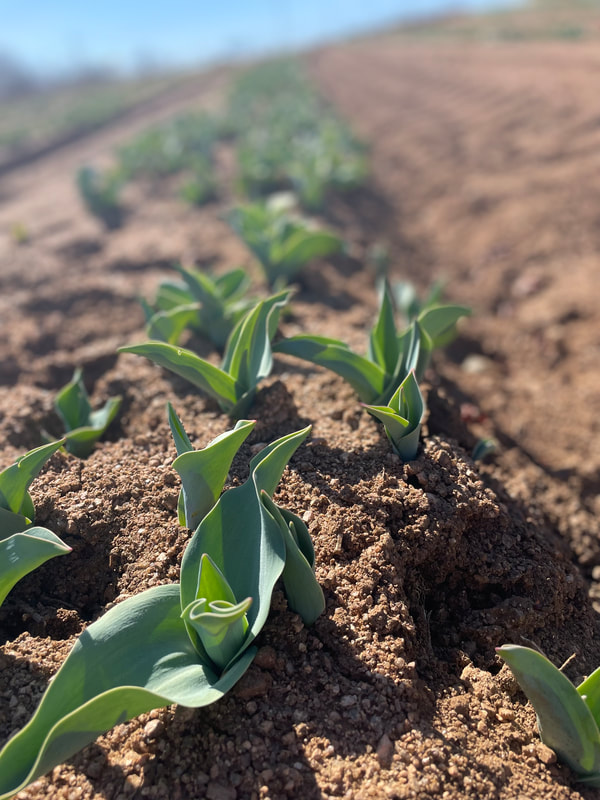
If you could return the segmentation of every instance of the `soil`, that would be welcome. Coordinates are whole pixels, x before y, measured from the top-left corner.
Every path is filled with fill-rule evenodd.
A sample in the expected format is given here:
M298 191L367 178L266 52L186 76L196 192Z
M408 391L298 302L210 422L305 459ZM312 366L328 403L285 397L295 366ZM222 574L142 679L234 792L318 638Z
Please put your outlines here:
M312 628L305 628L277 590L254 664L232 693L206 710L166 707L119 726L19 794L19 798L135 798L233 800L300 798L498 798L594 798L538 739L534 713L494 649L505 642L537 644L558 665L574 654L566 672L575 681L600 664L599 478L598 417L600 200L597 87L600 53L583 43L412 43L390 36L314 52L308 65L320 88L371 147L372 179L369 187L329 201L323 219L349 242L349 254L308 268L281 329L284 334L308 331L338 337L361 349L378 303L368 256L375 244L388 247L392 278L413 280L421 290L444 276L447 299L473 305L458 341L436 357L425 386L429 410L418 457L405 465L391 453L382 429L362 411L351 389L335 376L291 358L276 357L274 374L261 385L252 413L258 425L232 465L231 482L242 480L256 446L312 422L312 437L294 456L275 495L277 502L304 517L315 542L317 575L326 593L327 610ZM52 398L80 365L96 404L121 393L123 412L88 460L57 452L32 487L38 522L61 535L74 552L52 561L17 585L0 611L0 741L21 729L80 631L116 602L156 584L177 581L182 553L191 534L176 523L178 481L164 404L172 400L196 448L231 426L214 404L146 360L116 353L116 347L143 339L143 315L136 297L149 297L179 258L224 270L250 259L220 217L233 196L226 181L220 200L200 210L183 207L165 187L131 186L125 227L108 234L81 208L72 177L80 163L109 159L112 148L132 133L132 120L116 123L66 149L12 171L0 187L0 429L0 469L41 441L41 431L60 433ZM198 103L211 107L223 86L223 75L214 73L198 84ZM469 456L480 437L495 436L500 448L482 463ZM14 223L26 225L30 242L18 246L9 233ZM231 154L222 151L223 177L231 174ZM217 357L204 342L193 341L203 356Z

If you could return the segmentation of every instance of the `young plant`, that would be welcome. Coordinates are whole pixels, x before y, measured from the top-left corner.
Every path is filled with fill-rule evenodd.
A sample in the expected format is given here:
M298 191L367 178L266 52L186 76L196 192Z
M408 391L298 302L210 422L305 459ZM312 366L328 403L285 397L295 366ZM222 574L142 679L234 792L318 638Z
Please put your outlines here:
M270 498L290 457L309 434L309 427L276 440L251 459L249 480L225 493L198 526L183 555L180 584L156 586L115 606L85 630L48 687L31 721L0 751L0 800L6 800L113 726L159 706L175 703L196 708L211 704L224 695L241 677L255 656L254 640L266 622L275 584L281 576L290 606L310 625L324 609L323 595L313 573L312 546L305 524L290 512L279 510Z
M186 379L217 401L221 408L233 418L238 419L245 413L253 401L259 381L270 374L272 367L272 352L271 343L276 331L281 310L289 301L292 292L287 289L260 302L237 323L228 340L222 363L220 368L202 359L191 351L165 343L152 341L137 345L119 348L119 352L127 352L144 356Z
M208 159L200 158L194 162L190 175L180 188L180 195L182 199L190 205L199 207L213 200L217 197L217 186L215 180L211 163Z
M238 421L233 429L222 434L214 439L202 450L194 450L180 420L171 404L167 403L168 418L178 456L172 464L180 476L182 483L178 504L179 525L194 529L215 504L224 486L231 463L241 445L255 426L255 421L243 420Z
M54 556L65 554L72 550L59 537L44 528L32 526L35 510L28 488L33 480L39 473L49 457L64 444L64 439L41 446L28 452L0 474L0 606L14 585L23 577Z
M92 412L87 392L83 380L82 369L76 368L72 380L60 391L55 400L55 408L65 427L66 433L66 450L80 458L86 458L93 450L95 444L104 433L119 411L122 400L120 396L110 398L102 408Z
M354 389L363 403L375 405L387 405L399 385L411 370L415 370L417 381L421 380L430 359L432 351L443 344L449 331L453 329L458 319L470 313L470 309L462 306L441 306L425 310L405 330L398 332L394 317L394 307L389 287L386 283L377 320L370 334L368 351L366 357L353 352L344 342L325 337L302 334L282 340L274 347L274 351L295 356L327 368L344 378Z
M288 215L269 203L254 203L234 208L229 215L228 221L235 232L244 242L260 262L269 286L274 287L284 286L302 270L305 265L316 258L323 258L338 252L343 248L342 240L330 232L314 228L307 221Z
M506 661L536 713L541 741L556 752L557 757L571 768L581 782L600 789L600 667L577 687L542 654L530 648L514 645L504 645L496 651Z
M183 281L164 281L159 287L154 303L156 311L142 300L147 321L147 333L150 338L176 345L184 329L190 327L213 342L221 351L234 326L249 308L251 301L245 297L250 281L244 269L232 270L216 278L200 270L188 269L176 264L175 268L180 274Z
M115 170L102 173L90 167L81 167L77 174L77 185L83 201L89 212L100 219L107 229L115 229L122 226L124 217L124 211L120 201L120 195L123 184L122 174Z
M402 382L390 400L387 406L365 405L366 410L384 424L387 436L390 441L395 452L402 460L407 461L414 459L417 453L422 419L425 407L421 392L413 369Z

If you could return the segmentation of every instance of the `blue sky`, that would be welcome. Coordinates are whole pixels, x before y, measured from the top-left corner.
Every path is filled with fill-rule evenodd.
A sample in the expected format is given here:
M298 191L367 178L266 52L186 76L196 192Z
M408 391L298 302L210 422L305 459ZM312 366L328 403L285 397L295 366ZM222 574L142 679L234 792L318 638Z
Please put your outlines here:
M0 0L0 53L9 54L36 71L52 73L83 65L111 65L123 70L134 69L142 63L153 60L170 65L187 65L275 50L278 46L300 47L413 16L426 15L452 8L479 9L507 4L507 0L147 0L23 0Z

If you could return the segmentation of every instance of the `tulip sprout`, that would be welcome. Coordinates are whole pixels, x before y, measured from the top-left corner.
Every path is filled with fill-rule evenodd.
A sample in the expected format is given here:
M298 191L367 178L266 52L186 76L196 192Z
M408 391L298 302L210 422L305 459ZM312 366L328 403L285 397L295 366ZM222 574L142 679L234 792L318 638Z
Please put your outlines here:
M60 538L50 531L41 527L33 527L34 505L28 489L32 481L39 473L49 457L65 443L63 439L42 446L28 452L0 474L0 606L14 585L23 577L53 557L72 551Z
M279 509L270 498L290 457L309 434L310 427L283 437L264 448L250 461L250 476L245 483L224 493L198 526L185 551L182 562L180 584L156 586L118 604L86 629L47 689L31 721L0 751L0 800L7 800L41 775L67 759L106 730L151 709L173 703L196 708L209 705L224 695L245 672L257 651L253 644L266 621L276 581L281 577L291 607L310 625L324 609L324 597L313 572L312 545L305 524L292 513Z
M423 398L416 379L414 369L406 377L390 400L387 406L365 405L365 409L384 424L387 436L390 441L395 452L401 459L408 461L415 458L418 447L422 419L425 408Z
M505 645L497 649L498 654L505 660L535 710L541 739L545 744L556 752L558 758L569 766L581 782L600 789L600 667L577 687L542 654L530 648L514 645Z
M141 355L185 378L217 401L221 408L233 418L238 419L245 413L253 401L259 381L270 374L272 367L272 354L271 343L276 331L280 312L290 299L291 292L287 289L260 302L237 323L228 340L222 363L220 368L201 358L191 351L161 342L151 341L137 345L119 348L119 352Z
M104 433L119 411L122 399L120 396L110 398L102 408L96 411L92 411L87 392L83 380L82 370L78 368L74 373L72 380L58 394L55 401L55 408L62 420L66 431L66 449L73 454L81 458L87 457L92 451L96 442Z

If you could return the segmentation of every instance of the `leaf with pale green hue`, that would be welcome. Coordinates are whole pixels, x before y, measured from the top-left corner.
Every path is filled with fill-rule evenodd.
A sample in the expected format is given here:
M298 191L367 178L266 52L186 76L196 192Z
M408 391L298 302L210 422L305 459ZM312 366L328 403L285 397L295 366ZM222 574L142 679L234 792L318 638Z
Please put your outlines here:
M272 354L271 341L275 334L281 309L289 302L291 292L286 290L264 300L259 303L240 319L230 335L220 368L202 359L191 351L160 342L147 342L142 344L119 348L119 352L126 352L141 355L185 378L217 401L222 409L233 418L238 419L246 412L253 400L258 382L269 374L272 368Z
M41 446L30 451L16 461L17 462L0 473L0 508L14 515L20 516L22 520L20 531L31 523L34 517L34 507L28 489L34 479L39 473L48 459L65 443L65 438ZM2 522L8 523L8 515L4 514L0 518Z
M182 617L189 627L195 631L207 655L220 669L224 669L243 645L248 627L247 612L252 602L250 597L238 603L228 581L207 553L201 556L198 583L197 598L182 611Z
M236 598L252 597L253 604L248 613L249 635L252 639L263 626L268 612L268 604L263 603L264 593L270 594L285 565L286 549L279 525L261 501L261 491L271 495L280 479L286 464L300 444L306 439L310 431L310 426L296 433L283 437L265 448L253 458L250 464L250 476L245 483L224 493L211 511L201 522L182 559L182 602L184 607L197 598L197 588L192 577L198 575L200 560L203 553L207 552L227 579ZM261 586L256 585L256 574L263 574L265 583Z
M362 402L378 406L388 404L392 396L411 370L415 370L417 381L421 380L434 348L442 345L454 337L456 321L470 311L463 306L441 306L427 309L403 331L398 332L395 324L393 299L389 285L385 280L377 319L370 333L367 355L361 356L351 351L345 343L325 337L312 335L297 335L277 342L274 351L295 356L327 368L339 375L353 387Z
M82 370L78 368L74 373L72 380L58 394L55 400L55 408L62 420L66 431L66 450L79 457L85 458L92 452L94 445L103 434L118 413L121 403L121 397L110 398L102 408L96 411L92 411L87 392L83 380Z
M2 517L0 514L0 606L9 592L16 583L27 574L40 566L53 557L71 552L71 548L52 532L42 527L30 527L22 532L16 532L11 535L4 530L2 524Z
M577 691L584 700L591 712L597 725L600 730L600 668L598 668L586 679L577 687Z
M421 427L421 423L425 408L423 398L413 369L409 372L392 397L387 406L365 405L366 410L384 424L387 435L395 452L405 461L414 459L417 452Z
M328 369L341 376L345 381L351 385L363 402L374 402L383 392L385 388L385 373L378 365L371 362L366 358L355 353L343 342L326 337L301 334L281 340L272 348L276 352L292 355Z
M189 327L197 320L200 306L196 303L192 303L175 307L166 311L160 311L151 315L148 320L146 328L147 335L152 339L166 342L175 345L179 340L184 330Z
M422 346L429 351L445 346L455 339L457 334L456 327L458 321L462 318L471 314L471 309L465 306L455 305L441 305L427 308L417 318L424 340Z
M247 598L239 603L233 604L227 601L221 601L217 600L209 602L205 597L191 603L182 613L182 617L189 628L193 628L209 658L219 669L224 669L238 653L243 646L245 637L248 627L247 614L252 602L252 598Z
M0 474L0 605L4 600L7 594L20 579L53 557L70 552L70 548L52 532L40 527L32 527L35 510L28 488L52 454L58 450L64 443L64 439L44 445L28 452Z
M296 216L288 215L274 204L269 202L262 204L246 204L233 209L228 216L228 222L259 261L270 286L276 286L284 284L300 272L304 266L314 259L326 257L340 251L343 246L341 239L330 232L316 229L306 221Z
M577 689L573 685L565 675L540 653L532 649L515 645L504 645L496 651L507 663L535 710L541 739L545 744L556 752L558 758L568 764L581 780L589 785L600 787L600 732L594 714L598 714L598 686L599 676L595 673ZM581 695L591 690L590 707Z
M154 312L146 302L142 301L145 311L147 323L147 332L150 338L161 340L176 345L184 329L189 327L211 340L219 349L223 348L234 326L249 308L252 302L244 297L249 285L249 279L244 269L238 268L216 277L196 269L187 269L180 265L175 265L175 269L181 274L183 281L177 282L169 281L161 284L155 300L158 311Z
M173 463L173 467L181 477L182 485L179 506L179 524L194 529L215 504L224 486L233 458L255 425L255 421L239 420L233 429L221 434L209 443L204 449L194 451L180 421L170 403L168 407L169 423L174 437L178 456Z
M236 683L252 661L255 652L247 650L231 668L219 676L197 653L188 635L181 613L179 585L175 584L152 588L117 605L83 632L63 665L50 684L30 722L10 740L0 754L0 800L6 800L35 779L69 758L84 746L115 725L158 707L174 703L196 708L208 705L221 697Z
M190 350L159 342L149 342L141 344L118 348L118 352L134 354L144 356L154 363L164 367L184 378L213 398L217 400L223 409L228 411L234 407L236 402L236 386L233 378L218 367L202 359Z
M272 493L291 455L309 434L309 427L275 441L252 459L247 482L225 493L198 526L183 556L180 585L154 587L117 605L85 630L46 691L31 721L0 751L0 800L6 800L113 726L162 705L174 703L199 708L217 700L238 681L256 653L251 646L268 616L273 589L285 566L287 550L280 525L262 503L261 492ZM224 670L206 652L216 646L220 663L229 658ZM210 595L202 608L196 606L201 594ZM196 626L200 625L207 647L202 642ZM179 433L180 442L184 447L186 438ZM234 599L243 598L231 608ZM233 642L226 640L230 630Z
M305 524L295 515L278 507L272 500L267 493L263 492L262 501L279 526L286 548L285 566L282 575L283 584L289 607L300 615L306 624L311 625L325 609L325 601L323 593L314 573L314 550Z
M394 309L391 297L386 282L378 316L369 338L368 359L379 366L388 376L395 373L400 353L394 314Z

